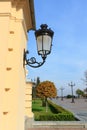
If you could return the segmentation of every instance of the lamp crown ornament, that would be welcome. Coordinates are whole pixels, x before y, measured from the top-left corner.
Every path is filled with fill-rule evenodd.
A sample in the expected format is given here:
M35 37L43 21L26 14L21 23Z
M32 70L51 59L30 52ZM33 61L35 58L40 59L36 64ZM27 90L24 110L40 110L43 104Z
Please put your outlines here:
M50 28L48 30L48 25L46 24L41 24L40 28L41 26L41 28L35 31L35 35L37 44L37 47L38 55L42 55L41 56L43 60L42 62L37 62L35 57L31 57L30 59L27 59L27 55L29 52L30 51L25 51L24 54L24 60L26 63L26 65L28 65L34 68L36 68L42 66L45 62L45 58L46 60L47 55L51 53L52 43L52 41L54 33Z

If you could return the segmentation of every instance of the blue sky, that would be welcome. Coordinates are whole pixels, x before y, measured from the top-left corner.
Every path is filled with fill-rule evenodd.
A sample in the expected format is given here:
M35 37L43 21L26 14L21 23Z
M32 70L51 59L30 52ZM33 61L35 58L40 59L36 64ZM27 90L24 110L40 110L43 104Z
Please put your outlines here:
M53 43L52 50L51 54L47 56L46 63L41 67L36 69L29 67L28 66L29 71L29 75L26 77L29 78L33 79L39 76L41 81L49 80L53 82L59 91L59 96L60 94L60 87L64 87L64 95L71 94L71 89L68 85L71 81L75 83L74 90L74 91L79 88L83 90L86 87L81 78L84 78L84 73L87 69L87 0L34 0L35 12L36 25L36 29L39 29L40 25L46 23L54 32ZM28 34L29 38L28 44L28 48L30 53L29 57L34 56L36 57L38 61L39 61L43 60L37 55L36 42L34 34L34 31L30 31Z

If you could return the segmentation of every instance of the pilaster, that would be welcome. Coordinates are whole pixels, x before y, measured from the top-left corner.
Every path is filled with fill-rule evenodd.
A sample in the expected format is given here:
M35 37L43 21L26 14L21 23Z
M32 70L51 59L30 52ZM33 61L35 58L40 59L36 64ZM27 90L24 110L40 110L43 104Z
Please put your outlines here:
M29 117L29 118L33 118L34 115L32 111L32 89L33 83L31 82L26 82L25 93L25 115Z

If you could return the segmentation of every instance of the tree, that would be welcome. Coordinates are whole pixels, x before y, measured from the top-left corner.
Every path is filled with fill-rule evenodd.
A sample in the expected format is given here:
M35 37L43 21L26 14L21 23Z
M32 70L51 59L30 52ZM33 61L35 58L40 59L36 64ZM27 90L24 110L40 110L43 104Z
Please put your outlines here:
M34 78L34 84L32 88L32 97L35 98L36 98L36 89L38 85L40 82L40 78L38 76L36 80Z
M36 83L36 88L38 86L40 82L40 78L38 77L37 76Z
M68 98L72 98L72 95L69 94L65 97Z
M84 95L84 92L82 90L78 89L77 88L76 93L78 95L78 99L79 97Z
M82 79L86 86L87 86L87 69L84 73L84 80L82 77Z
M85 84L87 87L87 69L84 73L85 79Z
M87 99L87 88L84 89L85 94L84 94Z
M82 79L84 82L86 86L86 90L85 88L84 93L85 91L84 95L87 99L87 69L84 73L84 77L86 78Z
M42 100L42 105L44 105L47 106L47 99L49 97L49 98L53 98L57 96L57 91L55 86L53 82L50 82L50 81L44 81L42 82L37 86L36 91L37 91L37 96L41 98L44 99ZM46 108L48 108L46 107ZM47 110L47 109L46 110Z

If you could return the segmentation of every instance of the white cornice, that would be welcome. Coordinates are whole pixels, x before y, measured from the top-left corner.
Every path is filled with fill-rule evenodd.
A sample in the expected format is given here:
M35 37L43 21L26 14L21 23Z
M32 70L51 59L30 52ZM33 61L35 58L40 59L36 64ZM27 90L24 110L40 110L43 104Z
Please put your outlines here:
M34 29L35 29L36 25L35 27L35 19L34 8L34 4L33 0L11 0L12 2L12 6L16 7L17 9L22 8L23 8L25 20L27 25L27 30Z
M1 12L0 13L6 13L7 16L8 12L10 14L15 17L17 17L15 15L11 13L12 9L10 8L15 8L16 10L14 11L17 11L21 9L23 9L23 17L25 18L23 18L25 21L27 31L31 30L31 29L35 30L36 25L35 27L35 20L34 5L34 1L32 0L0 0L0 2L2 2L3 3L4 1L6 6L7 1L8 3L6 7L6 9L4 5L4 8L1 9L0 7ZM22 20L22 17L21 18Z
M19 7L23 7L25 5L26 1L27 0L10 0L12 1L12 5L16 7L16 8Z

